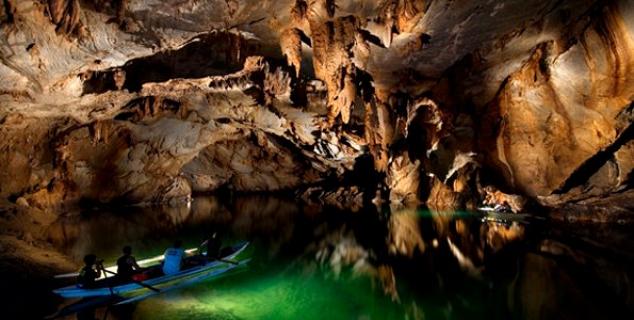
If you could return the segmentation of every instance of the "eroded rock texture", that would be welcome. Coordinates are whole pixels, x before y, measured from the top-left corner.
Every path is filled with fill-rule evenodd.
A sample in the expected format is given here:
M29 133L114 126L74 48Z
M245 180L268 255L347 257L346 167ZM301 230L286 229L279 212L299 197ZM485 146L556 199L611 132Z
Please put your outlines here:
M0 63L0 197L21 205L47 207L80 201L113 202L156 202L189 197L192 192L211 192L223 187L241 191L279 191L344 182L358 189L312 192L312 197L349 197L339 202L357 203L372 199L411 204L423 203L440 210L475 207L483 201L494 202L485 190L499 189L501 202L523 196L549 207L622 192L631 187L634 158L632 135L634 84L634 4L630 1L446 1L398 0L195 1L11 0L2 2ZM371 157L372 168L359 165L359 160Z

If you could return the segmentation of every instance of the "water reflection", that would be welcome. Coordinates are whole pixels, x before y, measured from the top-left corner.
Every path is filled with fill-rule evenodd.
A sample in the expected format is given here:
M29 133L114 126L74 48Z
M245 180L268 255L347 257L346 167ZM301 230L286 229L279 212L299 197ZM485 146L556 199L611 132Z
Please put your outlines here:
M335 318L373 318L426 319L447 318L560 319L607 318L622 314L632 314L632 250L610 250L614 243L603 246L601 237L588 242L588 235L576 236L575 231L529 219L489 219L472 213L440 212L410 209L381 214L370 208L349 212L326 207L304 206L291 199L271 197L234 197L227 201L212 197L198 197L189 204L167 208L129 208L122 212L94 211L70 215L49 226L49 238L58 248L78 258L88 252L98 252L103 256L115 258L123 244L132 243L137 254L149 255L163 250L175 236L195 244L211 229L222 230L226 239L250 239L253 243L253 259L249 272L145 301L122 313L119 309L108 310L108 319L121 319L132 316L136 319L219 318L293 318L312 319ZM606 241L616 241L622 247L631 248L628 230L611 230ZM103 316L106 309L99 309L97 316Z

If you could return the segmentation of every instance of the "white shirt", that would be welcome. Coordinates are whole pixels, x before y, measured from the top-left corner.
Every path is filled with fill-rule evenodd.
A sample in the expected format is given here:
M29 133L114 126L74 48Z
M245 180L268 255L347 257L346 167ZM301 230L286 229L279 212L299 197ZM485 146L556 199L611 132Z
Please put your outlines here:
M168 248L164 254L164 260L162 269L164 274L173 274L179 272L180 270L182 260L185 254L184 250L181 248Z

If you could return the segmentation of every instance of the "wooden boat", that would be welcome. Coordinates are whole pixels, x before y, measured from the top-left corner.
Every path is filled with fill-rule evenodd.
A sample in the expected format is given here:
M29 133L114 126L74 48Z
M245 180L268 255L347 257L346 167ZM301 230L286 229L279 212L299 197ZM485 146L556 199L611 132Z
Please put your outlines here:
M117 277L103 278L96 281L95 287L91 288L82 288L77 285L73 285L54 290L54 293L64 298L79 298L113 296L146 296L148 288L153 289L152 294L160 293L175 288L201 281L209 278L214 277L247 263L249 259L238 261L232 261L243 252L248 245L248 241L222 250L222 258L212 261L207 262L200 256L187 257L184 264L189 266L177 273L168 275L163 275L160 264L149 267L142 273L149 278L142 281L135 281L123 283Z

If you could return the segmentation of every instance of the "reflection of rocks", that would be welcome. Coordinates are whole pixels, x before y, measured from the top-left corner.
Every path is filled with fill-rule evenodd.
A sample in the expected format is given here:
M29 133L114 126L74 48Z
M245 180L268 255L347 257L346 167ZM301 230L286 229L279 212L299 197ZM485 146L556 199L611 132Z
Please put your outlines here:
M455 192L449 187L436 178L432 178L432 185L430 193L426 203L428 206L434 210L441 211L451 211L459 209L461 206L461 197L459 193Z
M432 244L437 243L434 247L438 247L442 250L449 250L450 254L455 257L461 267L469 272L473 275L479 276L482 271L487 259L501 251L501 250L526 239L526 227L516 222L508 223L501 223L490 221L483 222L478 219L468 218L466 219L453 217L450 213L442 212L432 212L432 222L434 233L432 239ZM449 246L445 247L440 241L444 241Z
M593 319L612 318L609 314L599 311L595 306L596 293L590 295L583 287L582 279L575 279L566 270L562 268L554 261L535 254L527 254L523 259L523 264L519 272L517 281L512 282L509 288L509 294L508 307L512 313L523 319L561 319L563 314L571 319Z
M545 239L540 243L539 247L539 251L545 253L555 256L564 256L572 259L576 262L581 264L585 263L585 257L574 250L569 246L563 243L550 239Z
M323 214L323 208L312 204L320 214L308 215L302 205L291 199L258 196L245 198L229 190L216 197L198 197L174 207L132 207L86 212L82 215L70 212L64 217L32 208L13 207L15 211L2 211L1 227L5 227L7 235L0 236L0 254L4 258L6 252L16 253L21 250L39 255L33 262L46 263L46 253L55 260L59 255L71 266L88 251L97 250L98 255L115 257L124 243L134 243L135 250L150 252L157 243L165 244L176 235L196 237L214 227L232 239L250 239L254 244L253 265L283 263L287 272L297 265L306 273L320 271L316 275L344 286L350 280L371 283L375 294L384 294L413 317L435 318L450 314L460 318L475 310L474 317L496 315L491 318L559 318L603 315L610 318L625 309L622 305L633 303L630 264L632 257L629 230L613 225L604 225L598 231L588 228L550 229L537 233L528 233L530 225L482 220L465 213L432 212L408 210L379 215L342 212ZM431 308L419 301L430 296L440 307ZM472 307L477 303L490 308L485 311ZM7 222L6 217L16 218L13 228ZM53 252L53 247L70 254L66 256ZM612 307L604 313L603 305Z
M68 254L77 262L91 248L99 250L101 255L114 256L118 254L122 245L144 238L153 239L171 236L189 228L201 226L226 226L239 235L278 234L278 245L291 238L294 229L293 222L300 209L294 202L272 197L237 197L228 203L216 197L194 197L191 202L183 202L168 206L136 207L127 207L93 210L81 214L77 209L70 211L63 217L57 217L57 214L32 208L10 219L0 220L7 233L15 233L17 237L27 240L37 247L40 243L49 242L56 248Z
M386 183L390 191L389 198L390 202L395 203L403 203L409 205L417 205L420 201L420 175L421 173L419 160L412 162L407 152L396 157L390 164L387 171Z
M592 240L585 240L590 246L580 243L585 236L580 236L571 243L549 238L535 242L527 233L528 226L517 222L503 223L446 213L433 213L431 219L423 212L407 211L391 213L386 246L366 247L348 228L338 228L329 232L327 225L317 228L317 241L308 247L309 263L315 258L320 265L336 275L345 274L344 270L352 270L354 275L364 275L378 282L386 295L407 307L412 298L398 291L396 285L401 280L421 289L422 294L432 294L448 305L465 307L449 308L443 312L469 313L471 308L460 304L465 301L483 303L493 309L478 315L525 319L584 318L597 315L597 311L607 307L606 315L615 315L624 310L624 305L632 302L631 285L627 280L632 274L627 270L628 248L592 247L599 245ZM429 311L414 309L409 311L415 314ZM582 311L575 309L575 304L584 304ZM560 238L560 233L546 232ZM570 231L562 230L563 235L569 235ZM487 298L480 296L485 291ZM612 252L606 255L606 248ZM457 293L461 298L453 297Z
M46 228L46 238L53 243L64 252L70 255L78 262L85 253L91 252L90 248L99 250L99 254L103 256L116 256L124 244L132 242L138 239L168 237L193 224L189 219L194 215L185 203L179 206L163 207L133 208L120 208L116 212L104 210L90 212L82 217L77 214L69 217L61 218ZM213 219L213 215L209 215L205 218L207 222ZM201 223L199 219L194 223Z
M253 237L262 236L267 240L267 244L269 248L269 254L273 256L278 253L282 245L292 238L295 231L295 226L294 222L298 217L300 208L296 202L290 200L265 196L246 196L233 199L230 211L233 215L230 226L234 234ZM268 236L275 233L275 237Z
M525 236L525 227L515 222L509 225L492 222L488 222L481 227L486 231L486 243L491 249L493 253L494 253L509 245L510 243L523 240Z
M473 277L479 277L483 269L482 267L477 267L472 260L467 256L452 242L450 238L447 238L447 243L451 252L456 259L461 268L468 274Z
M355 212L361 209L364 204L363 199L364 195L362 191L360 191L358 187L354 186L350 187L340 187L332 191L323 190L325 189L318 187L311 187L302 192L300 196L305 202L313 204L316 203L322 205L332 206L344 210L350 210Z
M329 230L329 226L325 224L315 229L317 240L306 248L305 252L309 257L309 263L313 258L323 268L329 273L331 272L336 279L344 275L352 275L352 277L359 277L363 276L368 277L379 284L383 290L384 294L388 296L394 301L399 301L399 296L396 284L396 279L393 268L388 264L380 264L377 260L378 258L373 248L368 248L361 245L355 236L355 232L345 227L337 227L333 230ZM375 248L381 250L381 248Z
M415 253L423 253L426 247L421 235L418 223L418 218L415 211L402 211L391 215L388 225L389 234L387 240L388 249L390 254L406 256L411 258Z
M392 267L385 265L380 265L377 270L379 279L380 279L385 294L390 296L393 301L399 301L399 297L396 283L396 279Z
M327 235L316 244L316 250L315 257L319 263L327 265L331 268L336 278L340 275L344 267L351 267L354 274L366 274L369 272L373 272L374 268L369 262L372 253L358 244L352 232L341 229Z
M203 223L209 216L213 217L214 222L220 224L228 224L232 219L233 215L223 204L219 197L205 196L199 196L192 199L191 205L192 217L191 221L194 223Z
M558 266L564 272L576 277L575 282L585 290L584 294L595 300L594 303L611 304L611 310L619 314L624 314L622 308L626 308L630 315L634 315L634 284L631 280L634 274L631 263L634 259L633 249L634 245L631 241L631 233L630 228L607 224L595 224L580 228L576 225L559 226L550 230L549 237L542 240L539 244L538 250L543 256L559 262Z

